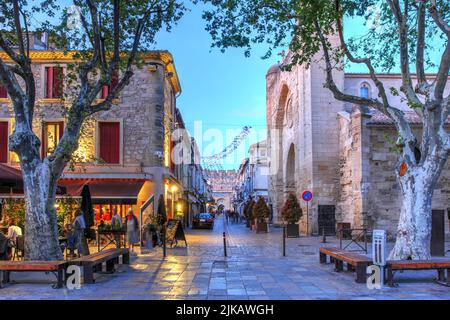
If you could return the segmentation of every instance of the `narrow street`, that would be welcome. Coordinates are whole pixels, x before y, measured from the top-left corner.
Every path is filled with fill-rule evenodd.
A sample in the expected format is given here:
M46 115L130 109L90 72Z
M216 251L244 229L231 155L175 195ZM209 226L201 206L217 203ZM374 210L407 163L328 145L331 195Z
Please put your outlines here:
M370 290L363 284L354 283L354 274L349 272L335 273L331 265L319 265L318 248L322 245L320 237L313 237L294 239L287 239L287 257L282 256L281 229L272 228L268 234L256 234L241 224L224 223L223 217L219 216L216 220L214 230L187 230L188 248L184 248L182 242L178 248L168 249L168 258L162 259L162 250L158 248L150 254L134 255L130 266L120 266L117 273L97 275L96 283L91 285L83 285L80 290L52 289L49 282L36 283L36 275L13 274L13 279L19 283L11 284L0 290L0 299L154 299L236 300L325 299L450 299L450 292L447 287L435 284L432 280L435 275L433 272L423 272L396 274L396 279L400 279L400 285L395 288L384 288L380 290ZM224 229L227 234L227 249L228 257L224 258L223 235ZM327 238L328 246L338 245L336 238ZM27 283L32 275L34 282ZM49 274L47 281L53 279Z

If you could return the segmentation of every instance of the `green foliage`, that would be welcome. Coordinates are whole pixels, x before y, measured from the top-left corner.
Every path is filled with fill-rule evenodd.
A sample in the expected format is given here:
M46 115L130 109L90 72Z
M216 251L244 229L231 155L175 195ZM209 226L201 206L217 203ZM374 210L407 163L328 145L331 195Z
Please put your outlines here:
M253 217L256 218L259 223L265 222L268 217L269 219L270 211L270 210L266 203L264 198L260 197L252 209Z
M398 135L396 140L391 134L385 133L384 136L385 139L390 146L389 150L394 153L398 155L401 155L404 147L405 145L403 139L399 136Z
M253 212L253 207L255 204L255 202L251 199L247 201L244 207L244 213L243 211L244 216L247 221L251 221L254 219Z
M25 204L23 199L11 198L6 198L3 205L2 214L3 222L4 220L7 224L9 221L13 221L24 231L25 223L25 211L26 213Z
M359 27L367 32L354 38L350 37L346 40L350 50L358 57L367 57L371 59L376 69L388 72L399 65L399 54L398 25L387 1L371 0L244 0L237 1L222 0L198 0L211 6L204 12L203 17L207 24L206 29L211 34L213 47L218 47L223 51L231 47L244 48L246 56L250 55L252 45L264 43L268 48L264 58L270 57L274 50L280 50L289 47L292 55L291 63L283 67L288 70L295 64L309 64L312 58L321 48L320 40L315 30L315 23L318 22L325 36L336 34L334 27L337 16L343 19L354 18L355 23L360 23ZM425 51L425 64L427 69L434 66L429 54L446 44L443 32L439 29L427 11L426 18ZM408 1L406 5L408 12L408 19L407 24L411 26L408 36L410 55L410 63L415 63L415 50L418 36L415 27L417 23L417 1ZM450 2L442 0L437 0L437 6L444 20L450 21ZM333 59L338 60L342 56L342 52L335 50ZM336 11L336 1L340 6L340 10ZM401 2L402 10L405 5Z
M161 194L158 200L157 217L157 223L160 225L162 225L166 223L167 221L167 215L165 203L163 194L162 196Z
M290 193L283 206L281 210L281 215L283 219L284 220L289 223L295 223L299 221L303 214L303 213L297 198L295 194L294 193Z

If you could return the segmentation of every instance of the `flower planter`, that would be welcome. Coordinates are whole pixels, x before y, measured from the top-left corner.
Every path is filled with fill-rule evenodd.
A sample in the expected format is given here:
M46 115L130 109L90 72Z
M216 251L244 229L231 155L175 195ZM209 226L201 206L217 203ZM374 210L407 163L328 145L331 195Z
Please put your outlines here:
M294 223L288 223L286 229L286 237L289 238L298 238L299 236L299 225Z
M256 233L267 233L268 231L268 226L267 222L257 222L256 225Z

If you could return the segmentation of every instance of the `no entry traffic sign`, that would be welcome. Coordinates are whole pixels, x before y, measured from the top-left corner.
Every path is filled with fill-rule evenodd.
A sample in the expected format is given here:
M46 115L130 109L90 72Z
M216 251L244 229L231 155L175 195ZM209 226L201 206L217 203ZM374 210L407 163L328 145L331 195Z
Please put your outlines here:
M308 190L307 190L302 193L302 199L306 202L310 202L312 200L313 196L312 192Z

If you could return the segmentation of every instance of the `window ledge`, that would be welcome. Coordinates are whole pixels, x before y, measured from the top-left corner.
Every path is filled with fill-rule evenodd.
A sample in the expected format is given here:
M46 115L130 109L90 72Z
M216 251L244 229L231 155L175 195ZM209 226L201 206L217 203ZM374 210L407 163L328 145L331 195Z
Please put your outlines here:
M44 99L40 99L39 102L45 104L64 104L66 102L65 99L61 98L42 98Z
M116 98L117 99L113 99L112 102L113 105L118 105L120 103L120 99ZM105 99L96 99L96 103L100 103L105 101Z

